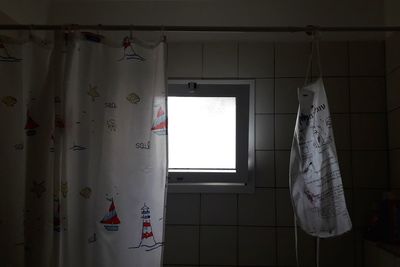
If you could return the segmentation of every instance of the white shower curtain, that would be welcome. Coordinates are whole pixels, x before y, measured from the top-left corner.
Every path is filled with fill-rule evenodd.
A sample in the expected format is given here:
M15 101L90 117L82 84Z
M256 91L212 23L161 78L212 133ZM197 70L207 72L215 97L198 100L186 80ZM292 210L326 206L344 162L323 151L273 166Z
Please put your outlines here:
M0 124L0 155L1 161L0 176L1 204L0 233L1 237L0 256L3 266L35 266L90 267L161 266L162 254L166 179L166 138L164 42L152 45L128 38L117 40L86 32L66 34L59 32L51 44L32 36L27 40L16 40L0 37Z

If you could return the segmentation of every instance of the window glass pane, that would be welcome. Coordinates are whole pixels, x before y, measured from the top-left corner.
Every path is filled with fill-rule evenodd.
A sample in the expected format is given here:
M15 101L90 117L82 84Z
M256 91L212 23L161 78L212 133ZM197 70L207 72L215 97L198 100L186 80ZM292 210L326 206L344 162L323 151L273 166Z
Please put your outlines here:
M236 169L236 97L173 97L168 97L168 130L169 168L214 169Z

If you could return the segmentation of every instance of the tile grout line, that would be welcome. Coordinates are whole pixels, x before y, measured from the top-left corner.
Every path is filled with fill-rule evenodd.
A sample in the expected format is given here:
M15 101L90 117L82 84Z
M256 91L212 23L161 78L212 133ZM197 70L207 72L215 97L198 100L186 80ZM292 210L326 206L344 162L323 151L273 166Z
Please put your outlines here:
M198 266L200 266L201 260L200 261L201 257L201 232L202 224L201 226L202 209L202 193L200 193L199 196L199 210L198 233Z
M245 80L254 79L261 79L270 80L277 79L275 80L284 79L302 79L305 77L303 76L284 76L280 77L266 76L247 76L249 77L242 76L244 77L239 77L239 73L237 76L229 76L211 77L203 76L202 72L199 76L171 76L167 78L171 80L175 80L184 79L184 80L191 79L206 79L210 80L229 79ZM351 78L366 78L364 79L373 78L380 78L385 79L385 75L380 76L374 75L366 75L360 76L354 75L356 76L351 76ZM347 76L324 76L324 79L346 79L349 77Z
M240 45L238 41L236 44L237 44L236 53L237 62L236 71L236 79L239 79L239 63L240 59L239 55L240 51L239 48L240 50L239 45Z
M386 73L385 82L384 80L385 86L385 92L384 90L385 96L385 104L386 114L385 118L386 128L386 138L387 158L386 162L387 174L387 190L390 191L391 187L391 170L390 149L390 142L389 116L388 105L387 101L388 97L387 86L387 79L388 75ZM386 45L384 45L383 55L385 70L384 72L387 73L386 55L387 55L386 49Z
M355 112L331 112L332 115L373 115L380 115L387 114L388 111L386 110L382 111L373 111ZM254 114L257 115L297 115L297 112L277 112L273 113L263 112L258 112ZM400 107L397 108L393 110L389 110L389 112L394 111L398 109L400 109Z
M236 194L236 260L235 258L237 267L239 264L239 194Z
M239 194L236 194L236 257L235 259L237 267L239 263L239 215ZM237 62L237 66L236 70L237 78L239 78L239 63L240 59L239 42L237 42L237 51L236 56ZM255 102L257 90L257 84L255 81L254 96L254 104L255 106ZM254 134L256 131L256 125L254 122ZM256 153L254 148L254 152L255 162L256 160ZM256 177L254 174L254 186L256 182ZM256 110L256 105L254 108L254 113ZM254 139L255 141L255 136ZM256 167L256 162L255 165Z
M204 79L204 58L205 54L204 52L205 48L205 44L203 43L201 43L201 79Z
M274 41L273 45L273 49L274 51L273 58L274 62L273 63L274 67L273 92L273 109L274 113L273 117L274 137L274 148L273 146L274 154L274 168L273 166L274 172L274 191L273 189L274 196L274 226L275 248L275 263L277 267L279 265L278 252L278 242L277 221L277 217L278 213L277 208L277 191L276 184L277 186L276 178L277 180L276 171L276 129L275 125L276 121L276 117L275 113L276 109L276 98L275 100L276 92L276 77L275 79L276 73L276 55L277 51L276 47L276 43Z
M352 185L351 191L352 195L351 198L353 210L353 214L355 214L355 208L356 210L355 203L355 180L354 176L353 155L353 141L352 122L352 118L351 114L352 110L352 106L351 102L352 102L351 82L352 76L351 77L350 50L350 43L351 42L347 41L347 61L348 67L347 84L349 92L348 100L349 108L349 132L350 138L349 142L350 148L350 158L349 160ZM357 234L356 236L357 229L355 229L354 224L355 226L354 219L353 217L352 223L354 228L353 235L353 255L354 259L353 264L354 267L357 267Z

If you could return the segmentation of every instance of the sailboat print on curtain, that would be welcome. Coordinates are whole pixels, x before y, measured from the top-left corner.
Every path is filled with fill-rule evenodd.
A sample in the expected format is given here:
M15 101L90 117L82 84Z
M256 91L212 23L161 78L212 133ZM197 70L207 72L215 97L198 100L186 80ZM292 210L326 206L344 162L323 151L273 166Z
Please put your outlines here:
M158 135L164 135L166 134L167 124L167 120L166 115L162 107L159 107L157 112L156 117L153 122L152 129L151 127L152 132Z
M120 220L117 215L114 203L113 198L106 198L107 200L111 202L110 206L108 211L100 222L100 223L104 224L105 229L109 231L118 231Z
M27 113L27 120L25 126L25 128L27 136L31 136L36 134L36 130L35 129L40 126L32 119L32 118L29 111Z

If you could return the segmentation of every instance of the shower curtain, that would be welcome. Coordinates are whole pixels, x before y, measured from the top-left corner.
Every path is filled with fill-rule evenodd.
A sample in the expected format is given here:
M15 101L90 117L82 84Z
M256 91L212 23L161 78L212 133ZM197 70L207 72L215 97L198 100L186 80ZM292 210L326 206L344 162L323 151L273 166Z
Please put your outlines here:
M51 43L31 35L27 40L0 37L0 144L0 188L1 192L0 219L0 256L3 267L28 266L95 267L161 266L166 185L166 88L164 62L164 43L149 44L128 38L114 39L87 32L77 32L71 33L57 32Z

